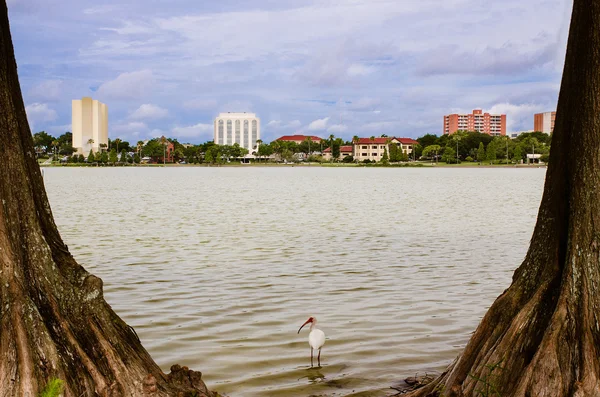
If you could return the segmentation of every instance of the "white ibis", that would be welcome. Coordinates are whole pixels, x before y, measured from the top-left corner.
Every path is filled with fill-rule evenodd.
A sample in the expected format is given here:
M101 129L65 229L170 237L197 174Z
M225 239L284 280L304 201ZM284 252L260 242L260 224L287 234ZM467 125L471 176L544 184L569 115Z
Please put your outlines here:
M320 357L321 349L325 342L325 335L323 331L317 328L317 319L314 317L309 317L309 319L302 325L298 331L298 335L300 331L306 324L311 323L309 336L308 338L309 344L311 348L311 368L313 365L313 354L314 350L318 350L318 365L320 368Z

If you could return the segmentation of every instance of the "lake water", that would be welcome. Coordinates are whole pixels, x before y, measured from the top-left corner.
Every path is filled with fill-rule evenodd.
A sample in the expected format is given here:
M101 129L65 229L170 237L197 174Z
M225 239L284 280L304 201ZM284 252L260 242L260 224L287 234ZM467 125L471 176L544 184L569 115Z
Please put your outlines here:
M73 255L81 264L104 280L106 301L137 331L144 345L165 371L175 362L202 371L209 387L231 396L389 396L389 387L416 373L440 371L459 354L487 308L510 283L513 270L522 262L532 232L544 182L545 169L293 168L166 168L45 168L45 182L57 224ZM311 369L307 330L296 332L310 315L316 316L327 337L320 369Z

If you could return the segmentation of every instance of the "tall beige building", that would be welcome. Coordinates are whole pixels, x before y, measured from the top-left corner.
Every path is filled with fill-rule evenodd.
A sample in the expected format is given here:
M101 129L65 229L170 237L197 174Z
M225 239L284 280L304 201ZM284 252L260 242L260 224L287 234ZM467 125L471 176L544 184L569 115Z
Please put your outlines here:
M96 152L102 149L101 144L108 145L108 112L107 105L89 97L84 97L80 100L72 100L72 146L77 149L77 153L87 155L92 150Z
M232 145L236 143L245 148L252 154L256 149L256 143L260 138L260 119L253 113L229 113L220 113L214 122L214 142L219 145Z

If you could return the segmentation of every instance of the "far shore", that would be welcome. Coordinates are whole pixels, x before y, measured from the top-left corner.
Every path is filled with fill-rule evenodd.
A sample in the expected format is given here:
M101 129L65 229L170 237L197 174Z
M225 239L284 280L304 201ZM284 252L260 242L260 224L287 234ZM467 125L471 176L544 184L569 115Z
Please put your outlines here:
M196 167L320 167L329 168L333 167L352 168L465 168L469 169L478 168L523 168L527 169L542 168L547 168L547 164L497 164L471 163L449 164L443 163L417 162L403 163L384 165L379 164L331 163L264 163L256 162L250 163L230 162L221 164L176 164L172 163L162 164L128 164L124 166L119 164L115 165L98 165L76 164L44 164L40 163L40 167L103 167L171 167L175 168Z

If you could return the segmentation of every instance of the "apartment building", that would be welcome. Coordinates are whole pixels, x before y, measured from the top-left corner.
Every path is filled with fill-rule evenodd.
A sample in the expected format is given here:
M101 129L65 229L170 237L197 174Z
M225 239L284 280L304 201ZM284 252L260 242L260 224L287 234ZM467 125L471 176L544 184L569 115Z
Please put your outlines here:
M534 115L534 131L543 132L550 135L553 131L555 126L556 112L552 111L553 112L549 112L539 113Z
M444 116L443 133L446 134L452 134L459 130L466 131L475 131L494 136L506 136L506 114L494 115L489 113L485 113L481 110L476 109L470 114L452 114Z

